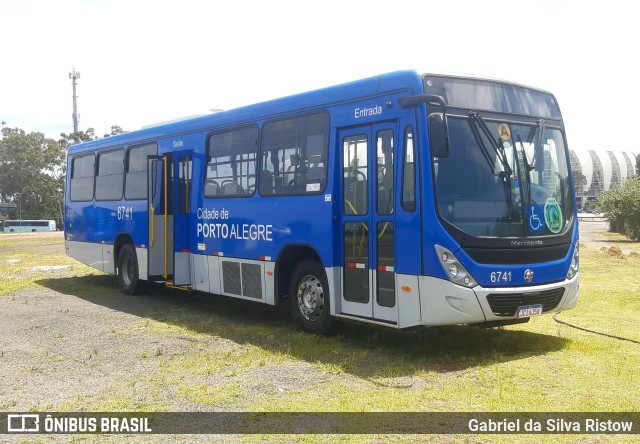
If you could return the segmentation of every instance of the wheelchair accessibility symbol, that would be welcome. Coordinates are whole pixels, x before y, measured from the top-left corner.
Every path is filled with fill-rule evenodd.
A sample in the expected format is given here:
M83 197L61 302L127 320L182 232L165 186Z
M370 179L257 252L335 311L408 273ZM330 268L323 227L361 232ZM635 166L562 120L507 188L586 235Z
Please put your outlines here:
M543 232L547 229L545 223L543 219L544 209L542 205L529 205L529 209L528 226L529 232Z

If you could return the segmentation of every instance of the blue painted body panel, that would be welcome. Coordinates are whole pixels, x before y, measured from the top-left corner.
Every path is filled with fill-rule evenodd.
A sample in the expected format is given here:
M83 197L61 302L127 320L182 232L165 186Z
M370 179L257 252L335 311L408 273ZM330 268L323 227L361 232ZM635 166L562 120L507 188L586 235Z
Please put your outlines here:
M510 285L522 284L523 269L532 268L538 276L537 283L560 281L565 278L573 252L572 247L567 257L555 262L514 266L479 265L465 254L440 224L434 206L434 194L426 126L426 107L422 105L403 109L397 102L399 97L423 93L421 74L413 71L403 71L214 114L166 124L73 146L68 149L69 159L80 153L153 142L158 143L158 155L173 153L177 149L193 156L190 215L175 218L175 250L208 255L221 252L227 257L261 260L269 256L273 262L287 245L302 244L311 246L318 253L325 267L342 266L342 186L341 141L337 139L339 129L380 122L394 123L399 141L407 125L413 126L418 150L417 158L419 183L416 191L417 207L416 212L405 212L397 205L393 218L397 235L395 273L430 276L447 279L433 247L436 243L452 251L482 287L498 286L488 281L491 271L512 271L514 280ZM329 165L326 190L321 194L305 196L263 197L257 192L251 197L217 199L203 197L203 186L207 137L211 132L252 123L262 128L265 121L324 109L330 116ZM143 248L149 244L148 205L146 199L110 202L71 202L69 198L69 180L65 192L65 230L67 240L113 244L119 233L130 233L135 245ZM365 117L357 116L357 109L378 106L382 109L380 114ZM131 218L118 218L118 207L131 208ZM395 174L397 185L402 176L398 158ZM401 187L396 185L395 202L401 201ZM208 224L209 236L205 236L204 227L197 224ZM574 246L577 241L577 224L574 224ZM216 217L202 218L202 212ZM179 140L179 148L173 148Z

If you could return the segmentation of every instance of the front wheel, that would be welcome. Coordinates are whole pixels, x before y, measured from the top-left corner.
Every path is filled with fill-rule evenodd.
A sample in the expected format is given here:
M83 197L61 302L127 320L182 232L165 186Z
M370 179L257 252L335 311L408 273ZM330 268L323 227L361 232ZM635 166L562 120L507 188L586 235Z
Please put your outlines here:
M142 290L143 284L139 277L139 272L137 256L132 245L128 244L122 247L118 256L118 279L121 292L131 295L138 293Z
M322 335L327 335L334 332L336 323L330 313L330 293L325 271L319 263L311 259L307 259L298 264L292 274L289 286L289 299L291 312L294 320L306 332Z

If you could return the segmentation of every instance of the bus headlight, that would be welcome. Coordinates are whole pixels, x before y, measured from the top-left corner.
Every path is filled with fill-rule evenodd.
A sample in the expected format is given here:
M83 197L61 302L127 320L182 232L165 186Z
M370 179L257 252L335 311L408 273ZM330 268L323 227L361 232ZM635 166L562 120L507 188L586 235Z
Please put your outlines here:
M567 279L571 279L578 273L579 269L579 247L577 243L574 252L569 269L567 275Z
M438 245L434 245L439 259L448 277L451 282L468 288L472 288L478 284L475 280L461 264L450 251L445 248Z

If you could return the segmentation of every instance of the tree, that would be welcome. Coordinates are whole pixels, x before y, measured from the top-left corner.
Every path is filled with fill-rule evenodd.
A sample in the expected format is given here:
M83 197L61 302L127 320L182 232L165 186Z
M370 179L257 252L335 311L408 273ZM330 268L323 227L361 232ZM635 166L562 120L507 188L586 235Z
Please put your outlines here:
M19 216L25 219L56 219L62 223L62 212L65 168L65 149L60 143L39 132L32 132L27 134L24 130L4 127L2 131L2 138L0 142L0 200L11 202L19 204L20 214L16 211L15 217Z
M587 184L587 177L580 171L574 170L573 173L574 180L574 184L578 193L580 193L583 191L583 187Z
M105 134L103 137L108 137L116 135L121 134L127 133L129 131L124 130L119 126L117 125L113 125L115 126L111 126L111 130L110 133Z
M17 209L11 217L27 219L55 219L62 225L64 214L64 196L66 165L66 151L69 146L97 139L93 127L83 131L60 134L60 139L56 141L39 132L28 133L18 128L9 128L3 127L1 131L0 148L0 200L19 204L19 214ZM120 126L114 125L105 137L126 132Z
M597 210L604 213L610 221L610 226L612 231L622 233L635 240L640 240L640 177L637 176L625 181L619 186L604 192L600 195Z
M96 139L95 132L93 128L89 128L85 131L81 131L69 133L61 133L59 141L60 145L64 147L65 149L72 145L78 144Z

